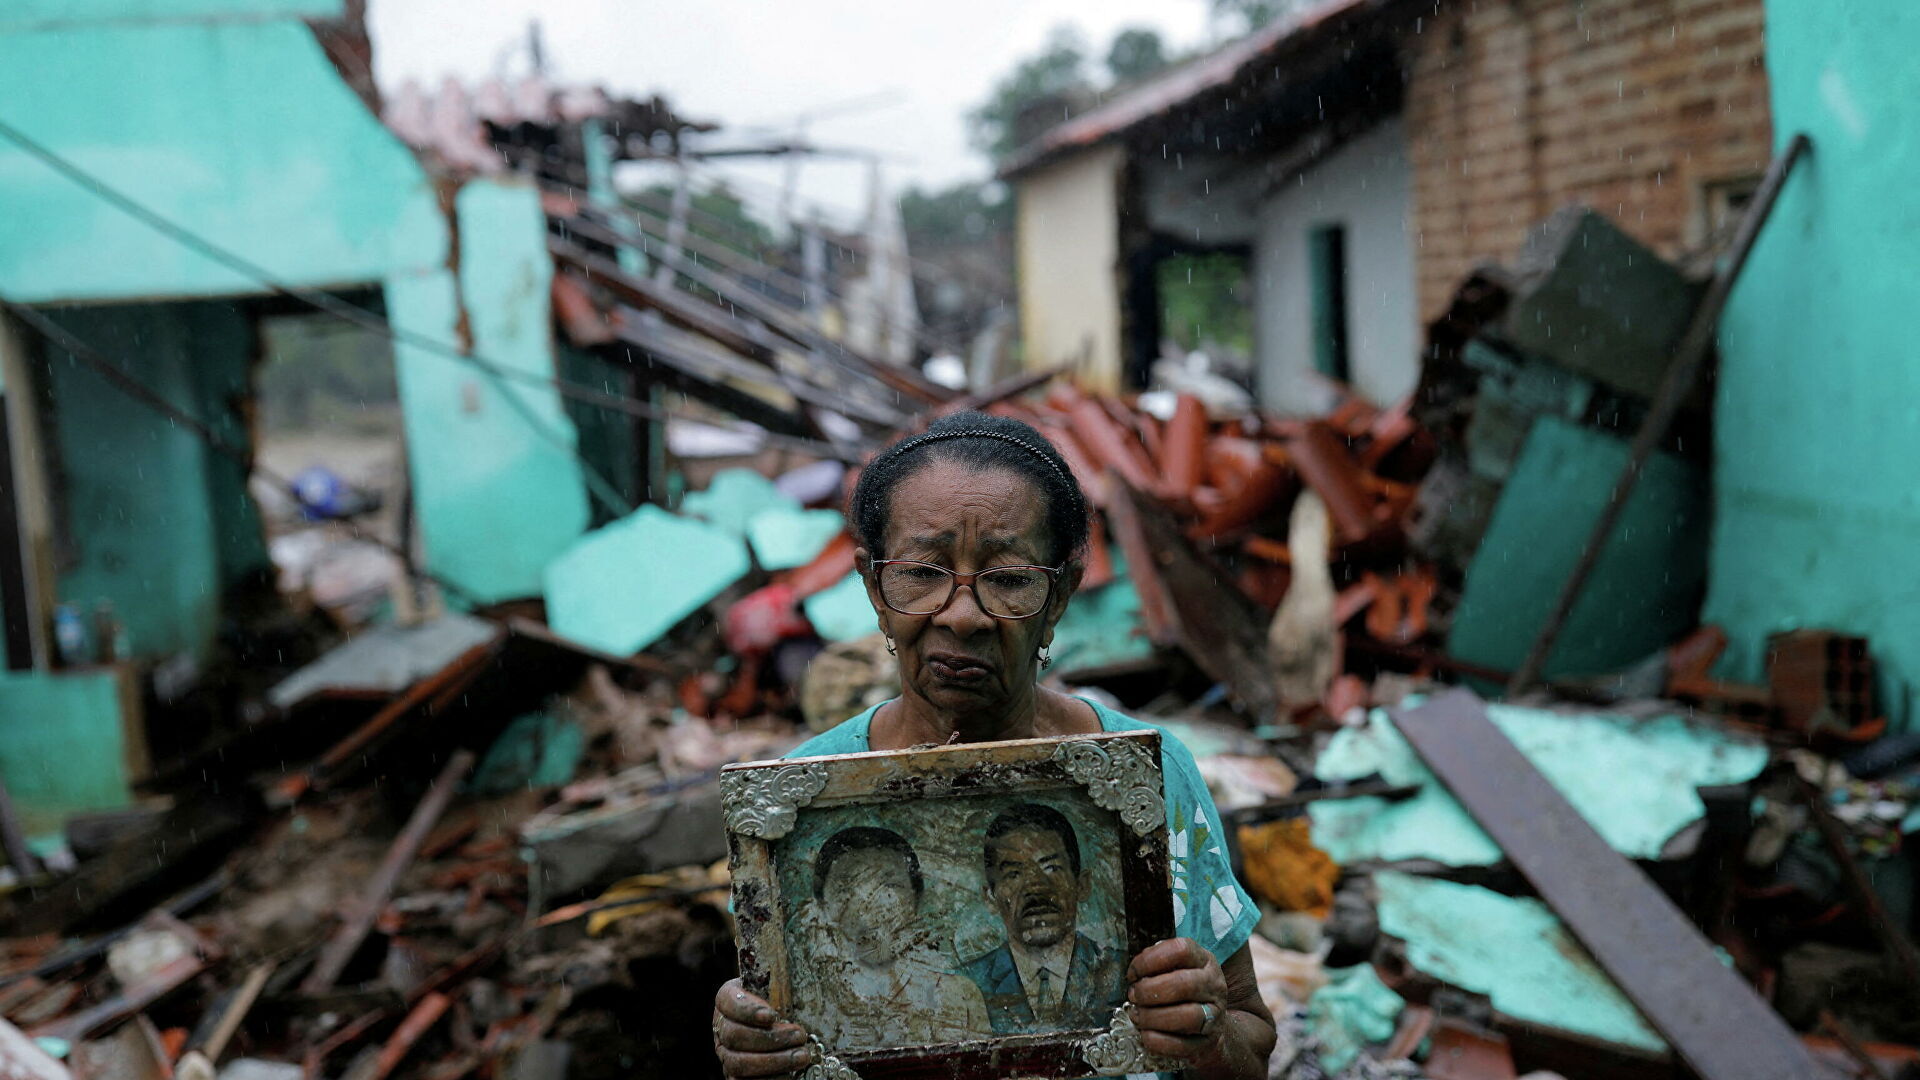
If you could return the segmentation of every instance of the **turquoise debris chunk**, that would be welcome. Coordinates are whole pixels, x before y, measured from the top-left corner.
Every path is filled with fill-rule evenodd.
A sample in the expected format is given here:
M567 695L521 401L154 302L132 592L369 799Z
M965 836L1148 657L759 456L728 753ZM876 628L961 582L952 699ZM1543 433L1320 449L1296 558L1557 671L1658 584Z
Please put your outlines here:
M1652 1052L1664 1052L1668 1046L1550 910L1538 900L1510 898L1485 888L1393 872L1375 874L1380 897L1378 909L1382 934L1404 941L1412 968L1454 986L1488 996L1497 1012L1522 1020Z
M805 600L802 605L806 616L822 639L831 642L851 640L874 633L877 628L877 620L860 575L855 571L835 585Z
M1141 630L1139 595L1130 579L1122 575L1105 585L1077 593L1055 629L1051 652L1057 670L1067 671L1109 665L1143 658L1153 653L1153 646Z
M1400 996L1381 981L1371 964L1362 964L1348 969L1328 969L1329 983L1314 993L1308 1007L1309 1027L1320 1045L1320 1061L1329 1073L1337 1073L1349 1066L1365 1046L1387 1040L1392 1036L1405 1003Z
M126 689L112 668L54 672L0 672L0 771L25 831L32 839L59 838L66 817L82 812L119 809L134 803L128 761L138 753L128 745L129 719L122 708Z
M687 493L680 508L687 515L700 518L738 537L746 537L752 521L762 513L776 509L799 510L799 503L779 492L772 481L751 469L736 468L719 471L704 490Z
M836 510L804 510L782 506L768 509L755 516L747 526L747 536L759 565L769 571L795 568L806 565L845 529L845 518Z
M467 791L482 795L501 795L524 789L529 790L561 786L572 780L585 750L585 732L577 722L545 712L536 712L519 716L497 737L468 782Z
M1657 859L1670 839L1706 812L1696 788L1751 781L1767 763L1765 746L1671 716L1640 719L1491 705L1490 718L1617 851L1633 859ZM1338 731L1321 755L1314 774L1327 783L1351 780L1377 773L1390 783L1420 785L1419 794L1396 803L1374 798L1325 801L1309 807L1315 843L1341 864L1430 859L1454 866L1492 865L1503 858L1500 850L1425 767L1384 710L1375 710L1364 726Z
M548 622L554 631L586 646L622 656L641 651L748 572L750 565L745 544L737 536L707 523L675 515L650 504L591 533L547 567L545 576Z
M1532 424L1467 571L1461 601L1447 638L1449 655L1499 670L1517 669L1543 625L1625 463L1628 451L1626 440L1552 416L1541 416ZM1547 676L1596 675L1616 671L1660 650L1695 624L1699 594L1705 579L1710 499L1705 470L1675 455L1660 453L1650 458L1549 658Z

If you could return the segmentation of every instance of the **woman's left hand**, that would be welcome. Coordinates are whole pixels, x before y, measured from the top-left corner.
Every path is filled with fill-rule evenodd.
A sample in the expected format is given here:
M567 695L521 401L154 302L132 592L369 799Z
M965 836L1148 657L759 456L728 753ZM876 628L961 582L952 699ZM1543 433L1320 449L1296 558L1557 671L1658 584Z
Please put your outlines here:
M1187 937L1157 942L1134 957L1127 971L1128 995L1142 1047L1150 1054L1183 1062L1189 1076L1264 1078L1266 1058L1274 1046L1274 1022L1258 995L1249 952L1243 947L1223 966L1210 951Z
M1185 1060L1200 1058L1220 1037L1229 1007L1229 994L1225 975L1213 954L1188 937L1161 941L1137 954L1128 968L1128 999L1134 1006L1134 1023L1140 1032L1142 1046L1154 1055Z

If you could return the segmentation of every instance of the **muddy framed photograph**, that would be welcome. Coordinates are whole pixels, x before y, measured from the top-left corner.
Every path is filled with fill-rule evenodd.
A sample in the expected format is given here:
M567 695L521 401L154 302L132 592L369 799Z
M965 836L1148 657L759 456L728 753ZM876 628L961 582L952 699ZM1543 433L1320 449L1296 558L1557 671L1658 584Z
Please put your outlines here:
M723 810L729 834L742 983L817 1038L822 1055L804 1080L895 1080L937 1076L954 1080L1122 1075L1167 1067L1145 1055L1124 1003L1128 959L1173 932L1173 918L1159 733L1143 731L936 747L732 765L720 774Z

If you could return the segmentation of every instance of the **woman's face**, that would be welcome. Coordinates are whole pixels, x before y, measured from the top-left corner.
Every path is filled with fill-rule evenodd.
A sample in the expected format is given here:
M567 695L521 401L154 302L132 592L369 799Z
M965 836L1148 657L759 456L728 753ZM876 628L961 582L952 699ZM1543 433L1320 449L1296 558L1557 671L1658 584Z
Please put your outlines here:
M1038 649L1049 641L1078 575L1062 572L1046 609L1033 617L1015 620L996 618L981 609L973 588L958 588L945 609L931 616L904 615L887 607L878 593L873 572L865 573L869 596L884 630L894 639L904 685L953 721L972 716L995 721L1034 691ZM981 471L949 461L935 461L897 483L891 494L884 552L861 552L862 567L871 559L907 559L937 564L964 575L998 566L1051 565L1043 494L1033 483L1005 469Z

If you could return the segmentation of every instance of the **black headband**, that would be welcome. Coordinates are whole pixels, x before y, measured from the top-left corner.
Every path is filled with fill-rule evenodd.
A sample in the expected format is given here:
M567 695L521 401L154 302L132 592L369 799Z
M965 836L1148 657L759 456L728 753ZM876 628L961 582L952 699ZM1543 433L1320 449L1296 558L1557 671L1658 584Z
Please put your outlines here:
M1037 447L1026 441L1008 434L981 429L968 429L922 434L899 444L895 451L896 455L902 455L925 444L946 439L971 437L995 439L1012 444L1032 454L1064 481L1069 479L1059 466Z

